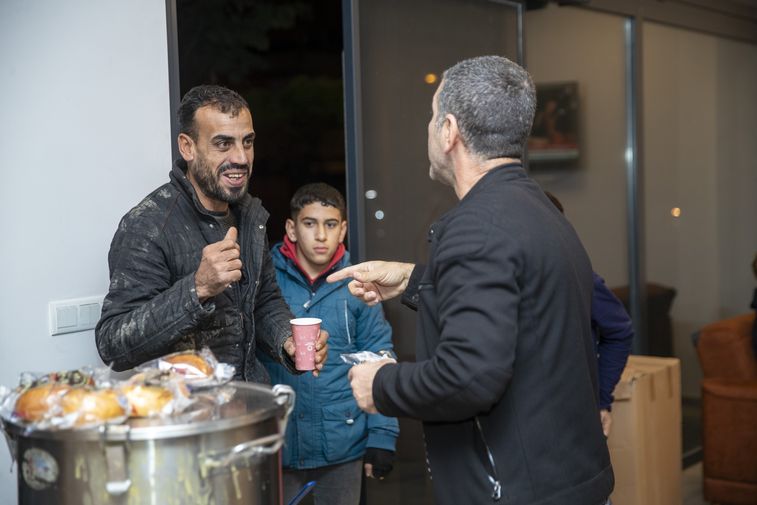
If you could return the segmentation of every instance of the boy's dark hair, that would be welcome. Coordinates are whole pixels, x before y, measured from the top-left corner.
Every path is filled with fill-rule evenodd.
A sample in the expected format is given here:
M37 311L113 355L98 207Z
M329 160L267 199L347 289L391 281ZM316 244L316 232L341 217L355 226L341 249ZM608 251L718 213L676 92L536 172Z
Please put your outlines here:
M346 206L345 201L342 195L336 188L324 183L310 183L299 188L294 194L290 201L290 208L291 218L295 219L301 210L306 206L315 202L319 202L323 205L333 207L339 210L342 220L346 220Z
M205 106L211 106L225 114L230 114L235 118L241 109L250 109L246 100L236 92L220 85L200 85L192 88L184 95L177 112L179 132L189 135L193 140L197 141L197 133L195 121L195 114L198 109Z

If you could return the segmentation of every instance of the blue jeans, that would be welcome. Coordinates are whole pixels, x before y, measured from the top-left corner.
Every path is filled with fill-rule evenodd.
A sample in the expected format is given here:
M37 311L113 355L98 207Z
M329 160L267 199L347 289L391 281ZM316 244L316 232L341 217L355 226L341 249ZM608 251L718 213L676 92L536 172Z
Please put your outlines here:
M297 470L283 469L284 505L288 505L291 500L303 487L307 482L315 480L316 484L312 492L314 499L315 505L358 505L360 499L361 481L361 475L363 467L363 458L350 462L311 469Z

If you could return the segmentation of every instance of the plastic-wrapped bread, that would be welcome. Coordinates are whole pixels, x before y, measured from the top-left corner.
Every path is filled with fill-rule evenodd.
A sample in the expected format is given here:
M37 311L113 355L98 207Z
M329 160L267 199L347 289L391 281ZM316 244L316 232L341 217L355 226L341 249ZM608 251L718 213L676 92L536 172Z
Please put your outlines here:
M190 389L196 389L220 386L231 380L235 373L235 366L219 362L211 350L206 347L199 350L186 350L172 353L143 363L134 369L141 373L153 374L155 370L164 373L173 374L182 378Z
M143 384L127 384L122 389L131 408L131 417L151 417L166 413L165 411L166 407L174 398L173 393L166 388L159 386L155 386Z
M101 424L105 422L123 418L128 415L128 406L116 390L108 389L73 388L61 397L60 404L64 415L73 417L75 426L84 426Z
M50 383L44 384L32 387L20 394L15 404L13 413L21 419L28 422L37 422L43 419L58 407L62 397L72 389L69 385Z
M177 372L190 378L205 378L212 377L214 373L214 369L207 359L195 352L187 352L170 355L163 358L164 361L170 364L172 369Z

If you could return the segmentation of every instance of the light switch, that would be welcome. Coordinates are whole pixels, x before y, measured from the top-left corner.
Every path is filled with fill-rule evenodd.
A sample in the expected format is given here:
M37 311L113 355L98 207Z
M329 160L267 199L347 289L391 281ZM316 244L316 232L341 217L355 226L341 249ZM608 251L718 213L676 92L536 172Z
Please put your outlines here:
M64 300L49 302L48 311L50 335L79 332L92 329L96 326L99 319L104 296L92 296L92 297Z
M56 307L56 325L58 329L70 329L76 327L78 323L78 310L76 305L65 305L63 306Z
M79 305L79 319L81 325L86 326L94 327L99 319L100 313L100 303L89 303L85 304Z

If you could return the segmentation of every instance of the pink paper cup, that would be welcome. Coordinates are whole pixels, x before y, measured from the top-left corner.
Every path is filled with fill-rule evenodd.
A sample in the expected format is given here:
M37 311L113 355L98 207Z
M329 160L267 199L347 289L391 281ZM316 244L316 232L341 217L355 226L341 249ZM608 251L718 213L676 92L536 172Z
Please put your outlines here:
M316 342L320 332L320 327L322 320L318 318L297 318L290 320L295 348L295 368L302 371L313 370L315 369Z

